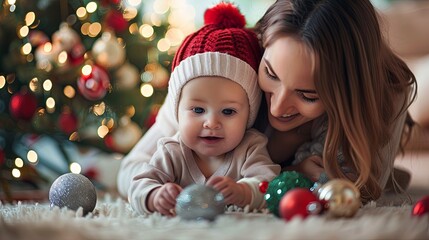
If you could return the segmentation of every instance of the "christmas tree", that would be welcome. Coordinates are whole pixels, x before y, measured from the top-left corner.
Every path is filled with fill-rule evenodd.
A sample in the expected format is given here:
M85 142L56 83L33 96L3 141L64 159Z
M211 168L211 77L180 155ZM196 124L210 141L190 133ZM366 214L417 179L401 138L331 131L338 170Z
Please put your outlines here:
M80 172L81 168L74 160L67 149L69 145L84 147L92 146L107 152L127 153L153 123L158 110L166 94L171 60L177 47L186 35L194 30L193 21L186 23L185 12L170 5L175 1L156 1L151 7L140 0L121 1L116 0L3 0L0 7L0 187L9 199L12 182L24 182L38 189L40 181L46 181L47 174L41 174L40 166L58 175L64 173L64 168L60 168L46 154L50 151L33 147L43 141L55 148L61 153L70 171Z

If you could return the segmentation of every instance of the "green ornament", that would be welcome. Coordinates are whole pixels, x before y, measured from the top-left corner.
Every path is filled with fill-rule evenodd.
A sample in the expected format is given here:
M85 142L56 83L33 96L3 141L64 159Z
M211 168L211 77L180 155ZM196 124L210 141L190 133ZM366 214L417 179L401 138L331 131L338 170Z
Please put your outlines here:
M267 207L269 211L278 217L280 217L279 212L279 204L281 199L286 192L292 189L297 188L306 188L310 189L314 184L313 182L302 174L295 171L285 171L280 174L269 183L265 196Z

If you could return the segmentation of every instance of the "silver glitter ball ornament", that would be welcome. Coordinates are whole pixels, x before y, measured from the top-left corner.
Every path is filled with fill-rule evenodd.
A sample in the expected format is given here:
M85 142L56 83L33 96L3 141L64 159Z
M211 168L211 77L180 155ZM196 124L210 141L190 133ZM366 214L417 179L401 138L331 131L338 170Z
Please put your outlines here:
M57 206L61 208L66 207L69 209L77 211L79 207L82 207L84 215L94 210L97 201L97 197L95 188L91 181L84 176L80 174L71 173L67 173L58 177L52 184L49 193L49 200L51 204L51 207Z
M194 184L185 188L179 195L176 200L176 214L183 219L188 220L207 220L212 221L219 215L224 213L225 207L224 198L222 194L211 187L203 185Z

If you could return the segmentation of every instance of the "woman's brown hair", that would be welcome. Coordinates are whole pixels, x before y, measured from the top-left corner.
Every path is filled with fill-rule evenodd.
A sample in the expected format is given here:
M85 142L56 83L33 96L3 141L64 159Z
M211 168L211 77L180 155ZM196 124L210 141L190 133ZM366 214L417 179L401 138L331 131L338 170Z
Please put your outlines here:
M415 97L416 93L416 80L413 74L404 62L393 53L382 36L377 13L369 0L278 0L269 8L264 16L256 25L256 30L261 41L261 45L265 48L281 36L293 36L304 42L309 49L313 51L316 57L315 86L320 99L325 107L328 118L328 127L323 156L325 169L330 178L351 178L343 173L337 161L337 154L341 151L344 157L351 167L357 174L356 178L351 179L361 191L363 201L377 199L382 192L378 182L382 171L382 161L381 150L390 140L393 127L397 120L406 113L408 107Z

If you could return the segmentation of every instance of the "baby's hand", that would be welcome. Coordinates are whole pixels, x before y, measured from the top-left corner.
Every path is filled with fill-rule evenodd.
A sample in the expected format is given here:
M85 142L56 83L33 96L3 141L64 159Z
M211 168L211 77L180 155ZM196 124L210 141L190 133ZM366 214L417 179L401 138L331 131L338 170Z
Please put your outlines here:
M307 177L314 182L318 181L320 176L323 171L324 173L323 161L321 157L316 155L311 155L313 156L308 157L298 164L294 166L292 170L294 170L303 174Z
M236 182L232 179L228 177L218 176L219 177L214 177L210 179L207 183L208 186L211 186L218 191L223 194L224 198L225 204L232 204L236 205L241 206L245 205L245 191L243 188L248 186L243 186L246 184L241 184Z
M166 183L161 187L157 189L155 189L153 194L155 194L153 198L153 205L155 209L155 211L157 211L164 215L169 216L175 216L175 211L176 199L179 194L182 190L182 188L178 185L174 183Z

